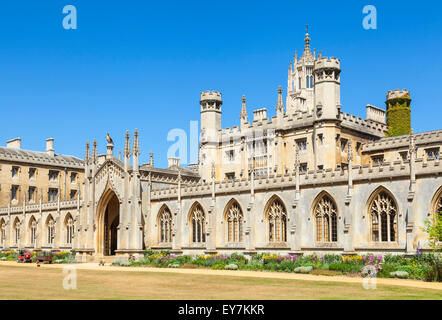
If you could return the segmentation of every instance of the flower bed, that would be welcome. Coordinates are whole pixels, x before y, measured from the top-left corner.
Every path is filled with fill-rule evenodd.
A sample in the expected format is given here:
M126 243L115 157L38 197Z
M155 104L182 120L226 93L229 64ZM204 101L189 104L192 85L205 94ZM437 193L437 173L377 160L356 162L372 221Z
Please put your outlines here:
M75 250L67 251L53 251L31 250L22 250L25 252L30 252L31 254L32 262L36 262L36 256L45 255L51 255L53 260L51 261L54 263L76 263L75 256ZM13 261L18 259L19 255L19 251L13 250L5 250L0 252L0 261Z
M321 257L314 255L299 256L295 255L257 254L248 258L241 254L236 253L229 255L220 254L191 256L187 255L175 255L167 251L157 251L147 250L142 259L135 261L116 260L112 265L127 266L148 266L164 268L190 268L235 269L244 270L286 272L297 272L309 270L314 274L334 275L365 276L374 273L379 277L391 278L398 272L403 275L405 271L409 278L430 281L441 281L441 256L437 254L425 254L419 253L409 259L401 255L387 255L383 256L370 254L364 255L325 255Z

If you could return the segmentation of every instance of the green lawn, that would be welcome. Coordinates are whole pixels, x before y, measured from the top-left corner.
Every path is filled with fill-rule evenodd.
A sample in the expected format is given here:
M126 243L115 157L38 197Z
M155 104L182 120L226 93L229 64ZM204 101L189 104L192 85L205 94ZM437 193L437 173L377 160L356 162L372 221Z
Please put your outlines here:
M44 268L0 265L0 299L180 299L258 299L276 299L280 300L295 299L442 299L442 290L437 290L381 285L375 290L365 290L360 283L350 283L277 279L227 276L167 273L163 273L86 270L77 270L77 290L64 290L62 284L64 276L62 269L54 268Z

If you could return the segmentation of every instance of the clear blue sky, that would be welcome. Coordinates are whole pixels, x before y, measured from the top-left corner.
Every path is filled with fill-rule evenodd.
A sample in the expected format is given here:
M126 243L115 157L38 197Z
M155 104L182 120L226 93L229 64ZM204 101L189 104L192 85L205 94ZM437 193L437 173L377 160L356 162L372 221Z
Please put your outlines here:
M23 149L44 150L46 137L55 137L55 152L84 157L85 142L97 138L100 154L105 152L105 135L108 130L116 143L115 153L122 148L125 130L139 128L141 143L141 162L148 162L150 149L154 152L156 166L167 166L166 152L171 143L165 140L170 129L179 128L189 131L189 120L199 120L199 93L206 90L217 90L223 93L223 127L238 125L242 94L247 96L248 110L267 107L270 115L274 116L278 85L286 89L287 69L295 49L302 52L305 24L310 24L311 45L325 55L341 58L342 72L341 97L343 111L365 117L365 104L372 104L383 107L387 90L398 88L410 88L412 100L412 127L418 132L442 128L442 56L442 5L440 1L293 1L166 1L128 1L52 0L48 1L2 1L0 13L0 89L1 117L0 144L5 146L6 140L21 136ZM362 29L362 8L369 3L375 5L378 12L378 30ZM62 8L69 4L77 6L78 30L64 30Z

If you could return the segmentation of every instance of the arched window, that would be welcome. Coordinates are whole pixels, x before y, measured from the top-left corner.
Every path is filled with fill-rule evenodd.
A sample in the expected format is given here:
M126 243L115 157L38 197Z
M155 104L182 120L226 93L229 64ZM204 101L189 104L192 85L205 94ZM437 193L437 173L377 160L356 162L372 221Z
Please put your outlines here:
M308 76L306 76L306 88L310 88L310 77Z
M433 217L436 221L438 219L436 218L442 219L442 187L441 190L436 198L435 204L434 207ZM440 237L439 241L442 241L442 235L441 238Z
M328 195L324 195L316 204L314 208L314 212L316 224L316 242L337 242L337 210L336 206L334 202Z
M287 225L287 216L286 211L284 206L280 200L276 198L276 199L272 200L271 204L268 207L267 211L269 238L269 242L274 243L279 243L287 241L286 233Z
M50 215L47 220L47 225L46 223L47 229L47 240L48 244L52 244L54 243L55 231L55 222L51 215Z
M158 222L159 228L160 242L163 243L171 243L172 241L172 225L173 221L171 212L167 206L164 206L164 207L160 212L158 219L159 219L159 224Z
M371 217L372 233L372 241L377 242L397 242L397 211L398 211L396 203L392 197L385 191L380 191L373 199L370 204L369 209L369 213Z
M71 244L73 243L74 231L74 221L70 213L66 217L65 221L66 239L66 244Z
M243 215L242 211L237 203L233 202L227 209L226 215L228 242L243 242Z
M6 237L6 224L4 220L2 218L0 221L0 242L3 247L5 245Z
M21 236L20 231L21 224L18 218L17 217L14 223L15 239L15 243L18 244Z
M37 225L36 218L32 217L29 224L30 234L31 238L30 238L32 246L33 244L34 246L36 241Z
M198 204L193 207L190 218L190 220L192 227L192 242L197 243L202 243L206 241L205 228L205 215L202 207Z
M314 86L314 78L312 75L310 78L310 87L313 88Z

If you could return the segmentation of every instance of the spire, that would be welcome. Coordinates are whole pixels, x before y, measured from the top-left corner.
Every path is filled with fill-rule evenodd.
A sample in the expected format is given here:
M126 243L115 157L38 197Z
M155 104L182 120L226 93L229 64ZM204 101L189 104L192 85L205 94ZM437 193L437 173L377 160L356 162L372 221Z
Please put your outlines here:
M133 148L133 154L137 156L140 154L139 144L138 131L136 128L134 133Z
M130 144L129 137L130 139L129 131L126 131L125 139L124 152L124 156L125 158L129 158L130 156Z
M246 98L244 94L242 97L242 104L240 118L242 121L247 122L248 117L246 105Z
M85 162L88 162L89 158L90 150L89 142L86 142L85 158Z
M93 145L93 154L92 154L94 161L94 163L97 157L97 143L95 139L94 138Z
M150 166L154 167L152 166L154 166L153 153L151 150L150 155L150 163L149 161Z
M304 58L308 57L312 57L312 56L310 48L310 40L311 40L309 36L308 29L308 23L306 26L306 32L304 42L305 40L305 44L303 56Z
M278 95L276 109L277 113L284 113L284 106L282 93L283 91L281 86L279 86L278 89Z

